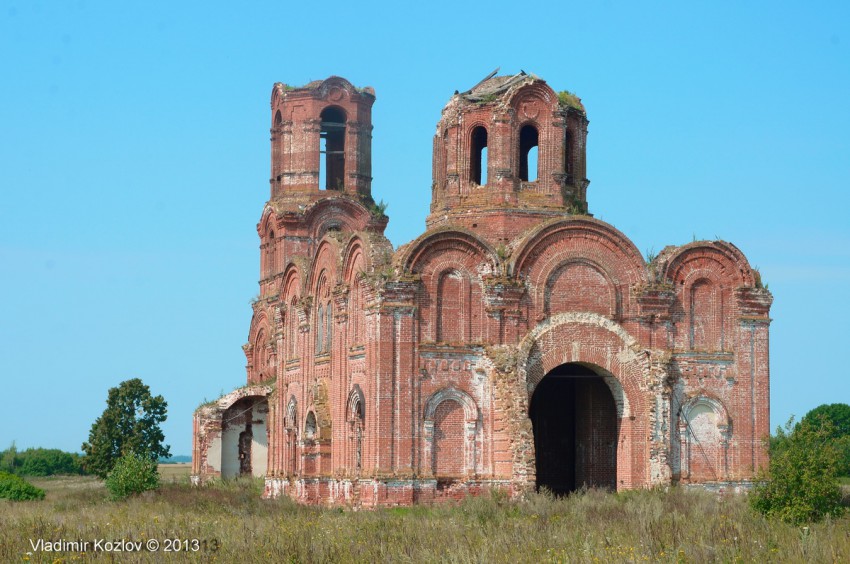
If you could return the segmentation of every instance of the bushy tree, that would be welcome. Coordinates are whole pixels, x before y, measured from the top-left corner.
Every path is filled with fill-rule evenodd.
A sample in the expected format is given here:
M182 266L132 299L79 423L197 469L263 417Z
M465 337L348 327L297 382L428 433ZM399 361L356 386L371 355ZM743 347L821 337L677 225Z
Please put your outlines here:
M159 484L159 475L157 469L157 463L149 458L131 451L124 454L119 458L106 479L106 486L114 500L123 499L131 495L158 488Z
M812 423L817 424L822 421L827 421L831 423L833 427L831 435L840 454L839 475L850 476L850 405L842 403L836 403L834 404L823 404L811 410L803 417L803 421L808 421Z
M0 454L0 472L15 473L17 462L17 449L14 440L9 448Z
M123 381L119 386L109 390L106 409L92 426L88 442L81 445L85 454L83 465L86 470L105 479L122 455L131 452L154 462L161 457L169 457L171 447L163 445L164 435L159 426L166 418L167 403L162 396L152 396L148 387L139 378Z
M776 436L771 439L771 457L768 471L757 477L757 484L750 498L752 507L765 515L777 517L785 522L797 524L819 520L827 515L837 516L842 512L840 487L837 478L839 463L839 453L832 436L833 428L830 422L815 423L804 420L795 426L792 418L783 429L778 427Z

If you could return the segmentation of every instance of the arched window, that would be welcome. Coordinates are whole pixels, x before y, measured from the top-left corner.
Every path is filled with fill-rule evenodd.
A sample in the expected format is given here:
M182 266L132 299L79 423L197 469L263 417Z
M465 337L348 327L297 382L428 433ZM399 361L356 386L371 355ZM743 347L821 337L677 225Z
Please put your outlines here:
M315 312L315 325L316 329L315 342L315 354L324 354L330 352L330 336L332 316L330 294L327 272L323 269L318 278L318 283L316 287L315 299L317 304Z
M297 403L294 397L291 397L287 406L285 421L285 428L290 429L295 429L297 422Z
M325 340L325 345L324 350L327 354L331 352L332 338L333 329L332 320L332 305L330 301L327 304L325 311L326 315Z
M310 411L307 415L305 424L305 428L304 435L306 439L316 439L317 427L316 418L314 412Z
M288 456L285 460L287 473L295 473L297 470L297 432L297 403L294 397L291 397L287 407L285 420L286 436L286 447L288 450Z
M437 170L446 170L448 166L448 146L449 140L448 133L448 129L443 129L443 140L441 152L441 156L442 160L440 164L440 168ZM441 188L445 186L440 186Z
M354 283L351 299L350 317L351 321L351 343L355 345L360 344L362 331L361 324L362 326L363 315L361 303L361 286L359 281Z
M470 180L476 184L483 186L487 184L487 180L488 136L487 131L483 126L478 126L473 129L471 137L470 164Z
M264 328L258 332L254 345L254 364L253 369L255 382L261 381L270 376L266 370L270 363L269 353L267 343L267 338Z
M317 311L317 320L316 324L317 328L316 333L316 353L320 354L324 352L324 331L325 319L323 306L320 304Z
M275 235L273 231L270 231L269 233L267 245L267 258L266 260L267 274L269 277L274 275L276 271L275 258Z
M289 313L287 317L287 352L290 359L297 357L297 350L296 343L298 335L298 316L296 304L297 304L297 297L293 297L289 309Z
M320 138L320 158L319 187L328 190L343 190L344 186L345 152L346 118L345 113L338 107L328 107L323 110L320 117L321 121ZM324 178L324 186L321 185Z
M362 402L358 402L356 408L354 428L355 426L354 439L355 454L354 467L359 476L359 474L362 468L362 444L364 421L365 414L364 414Z
M538 146L539 136L537 128L530 124L521 127L519 139L519 176L521 181L536 181L538 177Z
M355 384L349 395L348 404L348 420L350 424L350 454L349 458L350 464L358 474L362 468L362 443L364 427L365 414L363 393L359 385Z
M564 150L564 171L567 175L571 175L573 171L573 157L572 153L573 149L573 145L572 134L568 129L565 133Z
M280 171L280 158L281 148L280 135L282 127L282 116L280 110L276 110L272 132L272 177L279 181L281 180Z

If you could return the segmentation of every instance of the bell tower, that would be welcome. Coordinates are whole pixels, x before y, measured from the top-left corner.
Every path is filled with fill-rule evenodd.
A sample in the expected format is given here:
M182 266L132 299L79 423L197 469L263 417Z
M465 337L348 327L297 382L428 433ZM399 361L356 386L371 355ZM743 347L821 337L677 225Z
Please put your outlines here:
M451 223L468 228L477 228L480 221L485 221L490 231L502 232L501 238L509 237L534 223L552 216L587 212L586 143L588 120L580 98L568 92L557 93L538 77L522 72L512 76L496 76L495 71L468 91L455 94L443 110L434 139L432 202L427 224L429 228Z
M271 200L310 201L334 191L371 200L371 109L376 97L372 87L358 89L342 77L332 76L322 81L313 81L302 87L293 87L279 82L274 85L271 97Z

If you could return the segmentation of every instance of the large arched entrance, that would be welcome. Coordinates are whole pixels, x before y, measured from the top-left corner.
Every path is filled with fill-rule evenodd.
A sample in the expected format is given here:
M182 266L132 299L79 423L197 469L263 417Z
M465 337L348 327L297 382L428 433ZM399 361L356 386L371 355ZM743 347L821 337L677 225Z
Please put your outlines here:
M532 422L534 437L537 488L545 487L557 495L563 495L585 486L612 489L617 487L617 458L618 424L617 408L611 391L602 376L590 367L575 362L558 366L546 374L536 387L531 399L529 415Z

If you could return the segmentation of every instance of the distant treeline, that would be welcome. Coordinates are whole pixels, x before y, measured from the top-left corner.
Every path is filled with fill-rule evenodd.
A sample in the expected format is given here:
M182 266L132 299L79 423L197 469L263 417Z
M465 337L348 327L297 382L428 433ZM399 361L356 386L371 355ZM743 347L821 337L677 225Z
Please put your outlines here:
M162 457L157 461L161 464L191 463L192 461L191 456L187 455L176 455L178 456Z
M30 448L19 452L14 445L0 453L0 472L6 472L22 476L41 476L79 474L86 474L81 463L82 456L76 453L69 453L56 449Z

